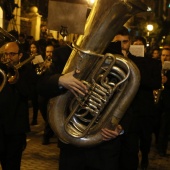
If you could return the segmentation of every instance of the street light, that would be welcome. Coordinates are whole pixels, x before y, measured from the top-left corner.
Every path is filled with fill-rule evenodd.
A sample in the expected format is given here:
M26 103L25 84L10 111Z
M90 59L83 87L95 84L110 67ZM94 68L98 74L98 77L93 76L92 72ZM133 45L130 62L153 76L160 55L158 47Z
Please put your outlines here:
M151 24L147 24L146 29L147 27L147 36L149 37L150 36L150 32L153 31L153 25Z
M151 31L153 31L153 25L152 24L148 24L147 26L147 30L150 32Z
M150 32L153 31L153 27L154 28L152 24L147 24L146 28L147 30L147 47L149 47L151 42L150 41Z

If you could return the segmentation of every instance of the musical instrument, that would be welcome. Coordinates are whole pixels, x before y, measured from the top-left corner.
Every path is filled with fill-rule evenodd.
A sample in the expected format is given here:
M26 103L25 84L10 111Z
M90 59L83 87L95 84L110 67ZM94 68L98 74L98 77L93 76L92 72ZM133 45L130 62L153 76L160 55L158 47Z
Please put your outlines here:
M154 99L154 103L157 104L159 103L161 96L162 91L164 90L164 86L162 84L162 88L155 90L153 90Z
M42 75L50 66L52 62L52 59L51 58L47 58L43 63L38 64L38 66L36 68L36 74L38 75Z
M169 59L170 56L168 55L163 55L161 59L162 63L162 68L161 75L162 77L166 75L168 70L170 70L170 57ZM163 81L160 89L153 90L154 102L156 104L158 104L161 98L162 91L164 90L164 84Z
M14 41L18 42L18 40L12 35L5 30L0 27L0 48L5 44L8 42L10 42Z
M17 43L17 40L14 36L10 34L5 30L0 27L0 48L2 48L4 44L6 44L8 42L16 41ZM7 80L7 78L5 73L1 68L0 70L0 74L2 77L2 81L0 85L0 93L2 91L3 87L4 87ZM3 53L1 52L0 54L0 58L2 58L3 57Z
M164 85L162 82L161 87L160 89L153 90L154 102L156 104L158 104L161 98L162 91L164 90ZM163 77L165 74L166 76L166 74L168 70L169 69L162 69L161 73Z
M129 59L117 54L112 54L108 53L104 55L102 54L113 38L126 21L132 16L140 12L147 11L147 6L138 0L128 0L124 1L120 0L96 0L92 9L86 23L84 35L80 35L69 58L63 71L63 74L67 73L76 69L76 68L80 70L80 74L74 75L79 79L88 87L88 94L84 96L74 97L72 93L69 91L50 100L48 109L49 113L49 122L52 128L62 142L78 146L85 147L93 146L102 142L101 129L106 127L113 129L117 126L133 99L138 89L140 82L140 74L138 69L134 63Z
M2 63L5 64L7 67L8 73L4 73L6 72L1 69L0 70L0 74L1 74L3 78L2 82L0 86L0 92L1 92L7 81L11 84L15 84L18 80L19 78L19 74L18 70L24 65L28 63L32 60L34 59L35 55L30 56L28 59L27 59L20 63L16 65L12 65L7 62Z

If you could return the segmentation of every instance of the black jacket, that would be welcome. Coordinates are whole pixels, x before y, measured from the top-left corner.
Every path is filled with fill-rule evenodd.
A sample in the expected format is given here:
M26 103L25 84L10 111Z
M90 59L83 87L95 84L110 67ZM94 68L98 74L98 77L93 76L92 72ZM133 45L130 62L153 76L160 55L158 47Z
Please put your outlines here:
M40 96L45 96L43 97L51 98L60 94L64 92L65 90L66 89L62 90L58 87L58 80L59 78L62 74L63 69L69 57L72 50L71 48L67 46L62 46L64 47L60 47L54 50L53 54L52 63L50 67L44 74L40 76L39 81L37 87L38 92Z
M140 84L139 88L135 97L131 103L128 109L124 115L120 123L125 130L126 131L130 131L134 129L138 126L139 121L143 118L150 117L154 117L154 101L153 90L161 88L161 82L162 80L161 75L162 65L160 60L156 60L148 57L137 57L133 55L129 52L128 54L128 58L132 60L136 65L138 68L140 72L141 77ZM108 47L105 51L108 52L115 54L120 54L122 55L120 42L115 43L111 42Z
M141 75L141 79L140 86L136 95L129 107L122 120L121 123L123 127L126 131L131 131L135 129L142 120L141 118L145 118L149 117L149 119L152 117L154 121L154 101L153 90L161 88L161 80L162 82L161 73L162 66L161 65L161 61L146 57L139 57L133 56L130 52L128 56L134 63L135 63L139 70Z
M14 84L10 84L7 80L6 84L3 89L0 93L0 131L4 134L19 134L24 133L28 131L28 99L30 94L31 88L31 68L29 64L26 65L19 69L19 77L18 81ZM7 74L9 70L10 69L7 69L5 65L1 64L0 65L0 69L4 70ZM0 82L2 82L2 75L0 79Z
M161 94L160 101L160 105L162 110L160 111L165 112L168 114L166 115L170 115L169 112L170 114L170 70L168 70L165 74L166 78L167 76L167 81L164 85L164 88Z

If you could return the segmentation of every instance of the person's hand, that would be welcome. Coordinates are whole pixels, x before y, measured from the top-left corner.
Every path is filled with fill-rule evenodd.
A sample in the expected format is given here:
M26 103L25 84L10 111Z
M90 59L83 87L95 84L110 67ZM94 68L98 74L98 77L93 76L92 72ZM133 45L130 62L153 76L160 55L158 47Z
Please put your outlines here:
M128 57L128 54L126 50L122 49L122 53L124 57Z
M166 83L167 81L167 77L163 75L162 78L162 84Z
M117 125L115 129L113 130L107 129L109 128L104 128L101 130L101 134L103 138L104 141L108 141L117 137L118 136L119 136L123 129L122 129L121 125Z
M59 85L60 85L71 91L76 97L77 95L77 93L84 96L86 92L87 93L88 92L87 88L80 80L76 79L73 75L75 74L75 71L72 71L72 72L65 74L61 76L60 75L59 82L58 81ZM76 71L77 74L79 72L77 71Z

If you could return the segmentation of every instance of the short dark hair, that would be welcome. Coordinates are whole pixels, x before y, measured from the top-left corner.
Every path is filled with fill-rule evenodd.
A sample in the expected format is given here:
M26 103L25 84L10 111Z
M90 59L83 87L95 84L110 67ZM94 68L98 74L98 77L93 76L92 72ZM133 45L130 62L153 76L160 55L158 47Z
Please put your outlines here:
M160 53L160 48L158 46L157 48L153 48L152 50L152 54L154 51L159 51Z
M135 37L133 42L138 41L138 40L142 42L145 47L146 47L146 39L144 37L140 36L137 36Z
M162 51L165 50L166 50L170 51L170 48L163 48Z
M20 53L24 53L23 46L22 47L21 43L17 42L19 49L18 53L19 52Z
M116 34L117 35L129 36L130 34L130 33L127 28L123 26Z
M23 33L21 33L20 32L19 37L21 37L25 39L26 37L27 36Z

